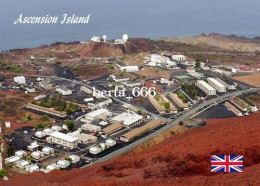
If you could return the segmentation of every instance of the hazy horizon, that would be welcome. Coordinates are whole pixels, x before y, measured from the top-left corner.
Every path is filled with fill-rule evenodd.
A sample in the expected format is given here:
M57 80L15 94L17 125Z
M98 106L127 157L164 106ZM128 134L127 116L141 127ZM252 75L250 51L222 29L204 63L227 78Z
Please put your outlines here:
M154 2L147 0L134 0L130 1L112 0L100 0L96 2L88 0L68 1L58 0L54 1L48 0L43 1L29 0L10 0L1 2L0 13L0 50L7 50L15 48L29 48L56 42L67 42L77 40L81 41L88 40L94 35L98 36L107 35L109 39L121 38L122 34L126 33L131 37L159 38L164 37L178 37L196 35L203 33L219 33L228 35L232 34L240 36L253 37L260 36L259 32L260 28L260 2L253 0L246 1L238 0L213 0L209 1L205 0L163 0ZM62 25L58 24L48 25L14 25L13 22L22 13L26 16L45 16L48 14L54 16L61 16L65 13L70 14L76 14L79 16L84 16L91 14L90 24L83 25Z

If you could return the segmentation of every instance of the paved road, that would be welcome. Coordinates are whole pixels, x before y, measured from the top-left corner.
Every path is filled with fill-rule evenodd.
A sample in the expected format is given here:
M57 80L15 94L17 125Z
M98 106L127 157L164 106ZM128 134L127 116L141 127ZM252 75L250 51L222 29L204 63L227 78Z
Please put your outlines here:
M201 109L216 102L226 99L231 96L234 96L241 93L247 93L255 91L260 90L260 88L249 88L251 89L241 90L220 96L204 102L198 105L197 105L190 110L183 112L179 117L174 120L171 120L167 125L160 129L152 133L147 136L120 149L111 153L106 156L99 159L91 164L86 165L86 166L90 166L95 164L96 163L103 162L120 155L125 153L143 143L157 136L162 133L167 131L175 125L184 120L190 117L200 110ZM40 76L34 75L31 77L42 77L68 81L74 83L85 86L91 89L92 89L92 87L86 84L79 81L63 78L52 76ZM122 102L122 100L119 101Z

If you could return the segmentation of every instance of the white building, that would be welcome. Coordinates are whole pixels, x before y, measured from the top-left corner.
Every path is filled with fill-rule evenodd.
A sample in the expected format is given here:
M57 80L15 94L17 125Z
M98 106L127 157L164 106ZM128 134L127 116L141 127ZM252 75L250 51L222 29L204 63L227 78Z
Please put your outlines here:
M55 163L48 165L46 168L46 172L49 172L56 169L60 169L59 168L56 163Z
M75 155L70 155L69 158L71 159L71 163L76 163L80 161L80 157Z
M42 138L48 135L43 131L37 131L35 134L35 136L39 138Z
M61 131L62 129L62 127L58 126L52 126L51 130L54 131Z
M21 169L24 169L29 166L29 162L25 160L21 160L17 162L16 165L18 167Z
M18 77L14 77L14 82L15 82L20 85L25 84L26 84L26 80L24 76L16 76Z
M84 86L81 86L80 90L86 93L87 94L92 94L92 89L90 89Z
M85 97L84 102L93 102L94 100L94 98L86 98Z
M149 61L148 66L153 66L151 67L157 66L157 63L155 62L150 62Z
M22 158L20 158L16 156L12 156L5 159L5 164L15 164Z
M56 92L57 92L62 95L65 96L73 94L71 93L73 92L69 89L65 87L60 86L62 87L58 87L56 88Z
M96 146L92 146L89 150L89 153L96 155L100 153L102 151L101 148L100 148Z
M98 109L103 108L107 106L112 103L112 99L105 99L105 100L98 102L100 101L98 101L94 103L88 103L88 107L92 109Z
M200 89L208 95L216 95L216 90L203 80L198 80L196 84Z
M52 133L54 131L50 128L47 128L42 131L44 132L48 135Z
M27 166L26 169L27 172L30 173L37 171L39 171L39 166L36 164L32 164L34 165Z
M231 90L235 90L236 89L236 85L232 84L229 84L221 79L217 77L216 80L226 87L227 89Z
M67 147L72 148L76 148L78 143L78 138L72 136L56 131L52 133L51 133L49 137L47 137L47 141L50 143L53 143L61 145Z
M108 147L112 147L116 145L116 141L112 139L108 139L107 141L106 139L106 144Z
M44 155L49 155L54 153L54 149L50 147L45 147L42 149L42 153L44 153Z
M28 147L27 145L27 148L29 151L34 151L38 149L39 145L38 146L37 141L32 142Z
M120 69L121 71L130 72L135 72L139 71L139 67L137 66L124 66L126 67L121 67Z
M35 99L33 100L37 101L46 97L48 96L45 94L41 94L43 95L39 95L33 98Z
M107 109L100 109L93 111L85 115L85 119L86 119L92 122L92 121L102 118L109 116L111 116L111 112Z
M101 37L93 36L91 39L91 41L95 42L99 42L97 43L101 42Z
M89 124L85 124L81 126L81 129L84 130L92 132L97 132L101 131L101 127L96 125Z
M57 162L57 166L64 169L65 168L66 168L70 166L70 162L64 159L62 159Z
M128 127L129 127L133 125L138 124L143 118L143 116L137 114L127 113L123 113L118 115L117 116L112 118L112 121L116 122L117 121L123 121L123 125L127 126Z
M172 55L172 59L179 62L184 61L186 61L186 56L182 55Z
M207 78L209 85L211 86L219 92L226 92L226 87L215 79L213 78Z
M124 63L122 62L118 62L117 61L116 66L119 67L120 71L130 72L134 72L139 71L139 67L137 66L128 66Z
M27 152L23 151L24 150L20 150L15 152L15 156L20 157L18 158L23 158L27 156Z
M171 67L178 65L175 63L177 62L170 61L168 61L165 63Z
M106 150L108 147L106 144L107 143L100 143L99 145L102 151Z
M40 151L35 151L31 153L31 155L34 159L39 160L39 159L44 157L44 153L43 153Z
M79 143L87 144L88 143L92 143L97 141L97 137L89 134L81 133L75 136L79 139Z
M138 87L142 85L142 83L140 82L136 82L130 83L132 82L128 83L130 82L123 82L123 86L124 85L127 87Z
M11 123L8 121L5 122L5 127L8 128L12 127L11 126Z
M151 54L151 62L158 64L165 64L169 61L170 61L168 57L162 56L158 54Z

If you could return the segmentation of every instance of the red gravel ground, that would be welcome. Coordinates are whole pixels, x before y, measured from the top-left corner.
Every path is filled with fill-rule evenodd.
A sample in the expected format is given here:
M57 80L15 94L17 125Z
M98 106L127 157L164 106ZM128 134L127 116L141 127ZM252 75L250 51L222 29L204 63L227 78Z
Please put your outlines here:
M224 119L219 119L209 120L208 125L198 129L194 129L178 135L173 136L153 147L140 153L135 153L131 152L125 155L95 166L82 169L77 169L67 172L55 171L48 174L40 173L35 173L24 176L20 175L5 182L0 182L0 185L21 185L19 186L28 185L86 185L260 185L260 137L259 133L260 129L260 113L256 113L249 116ZM210 173L210 156L213 154L237 154L244 155L244 166L245 168L243 173Z

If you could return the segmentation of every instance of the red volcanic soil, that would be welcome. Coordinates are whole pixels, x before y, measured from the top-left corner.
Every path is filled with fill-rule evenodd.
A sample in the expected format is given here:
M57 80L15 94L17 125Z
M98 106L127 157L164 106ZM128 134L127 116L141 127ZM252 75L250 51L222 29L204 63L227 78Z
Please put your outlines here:
M77 185L260 185L260 133L260 113L256 113L249 116L224 119L219 119L209 120L208 125L202 128L194 129L178 135L173 136L155 146L140 153L135 153L131 152L125 155L106 162L82 169L77 169L67 172L55 171L48 174L40 173L35 173L24 176L18 176L0 184L5 185ZM245 168L243 173L210 173L210 156L214 154L237 154L244 155L244 166Z

